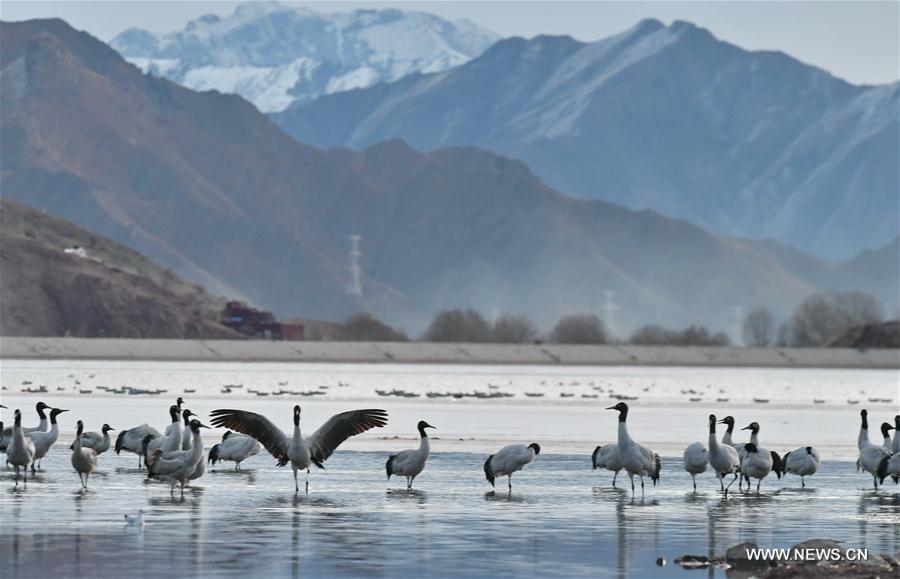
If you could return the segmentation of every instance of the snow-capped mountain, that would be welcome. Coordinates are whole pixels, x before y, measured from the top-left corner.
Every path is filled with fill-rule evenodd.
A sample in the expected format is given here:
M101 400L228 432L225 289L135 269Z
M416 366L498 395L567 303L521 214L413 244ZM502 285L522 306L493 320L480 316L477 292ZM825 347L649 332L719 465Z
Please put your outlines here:
M562 35L504 39L468 63L439 73L413 76L367 89L326 96L272 115L282 127L301 141L315 145L363 148L387 139L400 138L423 150L471 144L521 159L551 187L580 197L610 201L636 209L651 209L729 236L774 238L829 259L845 259L864 249L881 247L899 235L900 84L858 87L780 52L744 50L714 37L709 31L686 22L664 23L647 19L619 35L587 44Z
M142 29L129 29L116 36L110 44L128 60L146 72L169 79L196 90L213 90L241 95L265 112L281 111L294 102L305 103L320 96L395 80L415 72L427 73L438 72L463 63L479 55L498 39L497 35L466 20L451 22L430 14L395 10L358 10L348 13L329 14L273 2L252 2L240 5L228 16L205 15L188 23L183 30L159 36Z
M418 152L399 140L383 142L359 152L342 149L321 150L295 141L243 98L211 92L196 92L137 71L108 46L58 20L35 20L22 23L0 23L0 123L3 129L0 183L4 198L26 203L134 248L175 273L229 296L238 294L281 315L338 320L365 307L387 321L417 331L440 309L474 306L491 316L507 311L527 313L542 327L550 327L562 314L595 310L602 290L616 291L618 328L629 329L649 322L677 327L696 322L727 329L734 321L735 306L767 305L782 317L813 291L859 289L879 297L891 312L899 294L900 241L844 264L829 264L779 244L725 238L651 211L636 212L606 202L577 200L546 187L522 162L471 147ZM347 292L349 235L362 235L361 280L365 298Z

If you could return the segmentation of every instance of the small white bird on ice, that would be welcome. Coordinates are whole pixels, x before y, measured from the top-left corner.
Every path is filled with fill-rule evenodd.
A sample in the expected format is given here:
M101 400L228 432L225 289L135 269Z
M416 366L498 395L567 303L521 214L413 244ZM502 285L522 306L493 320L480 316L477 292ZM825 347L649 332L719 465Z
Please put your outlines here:
M143 509L139 509L136 514L133 515L125 514L124 517L126 521L126 526L132 527L135 526L144 526L144 520L143 515L145 511Z

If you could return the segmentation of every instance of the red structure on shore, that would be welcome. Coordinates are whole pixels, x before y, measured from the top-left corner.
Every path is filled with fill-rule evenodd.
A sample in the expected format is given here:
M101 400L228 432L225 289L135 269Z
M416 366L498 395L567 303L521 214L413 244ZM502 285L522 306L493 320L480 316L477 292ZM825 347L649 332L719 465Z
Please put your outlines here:
M229 301L222 312L221 323L247 336L263 339L296 341L304 339L304 327L302 323L279 323L272 312L260 310L240 301Z

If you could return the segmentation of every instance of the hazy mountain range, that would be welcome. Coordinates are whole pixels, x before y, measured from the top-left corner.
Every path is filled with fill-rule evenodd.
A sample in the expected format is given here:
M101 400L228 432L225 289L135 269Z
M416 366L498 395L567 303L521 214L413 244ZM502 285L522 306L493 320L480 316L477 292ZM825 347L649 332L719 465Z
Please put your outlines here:
M1 25L2 195L51 212L136 249L179 274L224 295L246 297L285 316L337 319L365 307L415 333L439 308L473 306L490 315L508 311L526 313L546 327L562 313L599 309L605 290L615 290L620 331L649 321L672 325L700 322L727 328L734 322L734 306L770 305L782 314L815 289L860 289L875 294L887 304L897 301L899 242L845 264L830 264L776 243L721 238L688 223L648 211L634 211L606 202L573 199L544 185L522 162L470 147L420 153L399 140L382 143L361 151L318 149L293 140L253 106L237 96L196 92L141 72L104 44L57 19ZM349 235L361 235L363 297L349 294Z
M127 29L112 40L110 44L129 60L147 72L170 79L197 90L217 90L241 95L265 112L280 111L293 102L307 102L319 96L398 79L415 72L437 72L460 64L480 54L498 39L497 35L465 20L450 22L430 14L395 10L359 10L348 13L327 14L300 7L270 2L240 4L230 16L207 15L189 22L182 31L160 35L141 29Z
M311 102L294 104L273 117L298 140L320 146L366 147L386 139L402 138L418 149L473 145L521 159L552 188L584 198L608 200L635 209L651 209L730 236L773 238L828 259L846 259L864 249L881 247L900 233L900 124L900 84L857 87L779 52L751 52L719 40L706 30L682 21L668 26L648 19L622 34L591 44L564 37L509 38L498 42L480 57L440 73L409 75L395 82L327 96Z

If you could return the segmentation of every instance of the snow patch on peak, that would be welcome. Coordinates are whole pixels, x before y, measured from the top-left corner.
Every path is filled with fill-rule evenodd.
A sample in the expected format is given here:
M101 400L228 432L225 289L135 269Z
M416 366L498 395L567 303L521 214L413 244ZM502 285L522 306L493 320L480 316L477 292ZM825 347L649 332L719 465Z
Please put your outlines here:
M240 94L265 112L277 112L296 102L307 102L325 94L391 81L416 72L439 72L463 63L479 55L498 39L497 35L466 20L451 22L428 13L369 9L330 14L274 2L249 2L236 7L232 14L222 17L207 14L189 22L182 31L160 36L138 29L127 30L112 40L111 45L141 69L196 89ZM266 81L276 82L275 86L265 87ZM295 84L286 85L293 77Z

